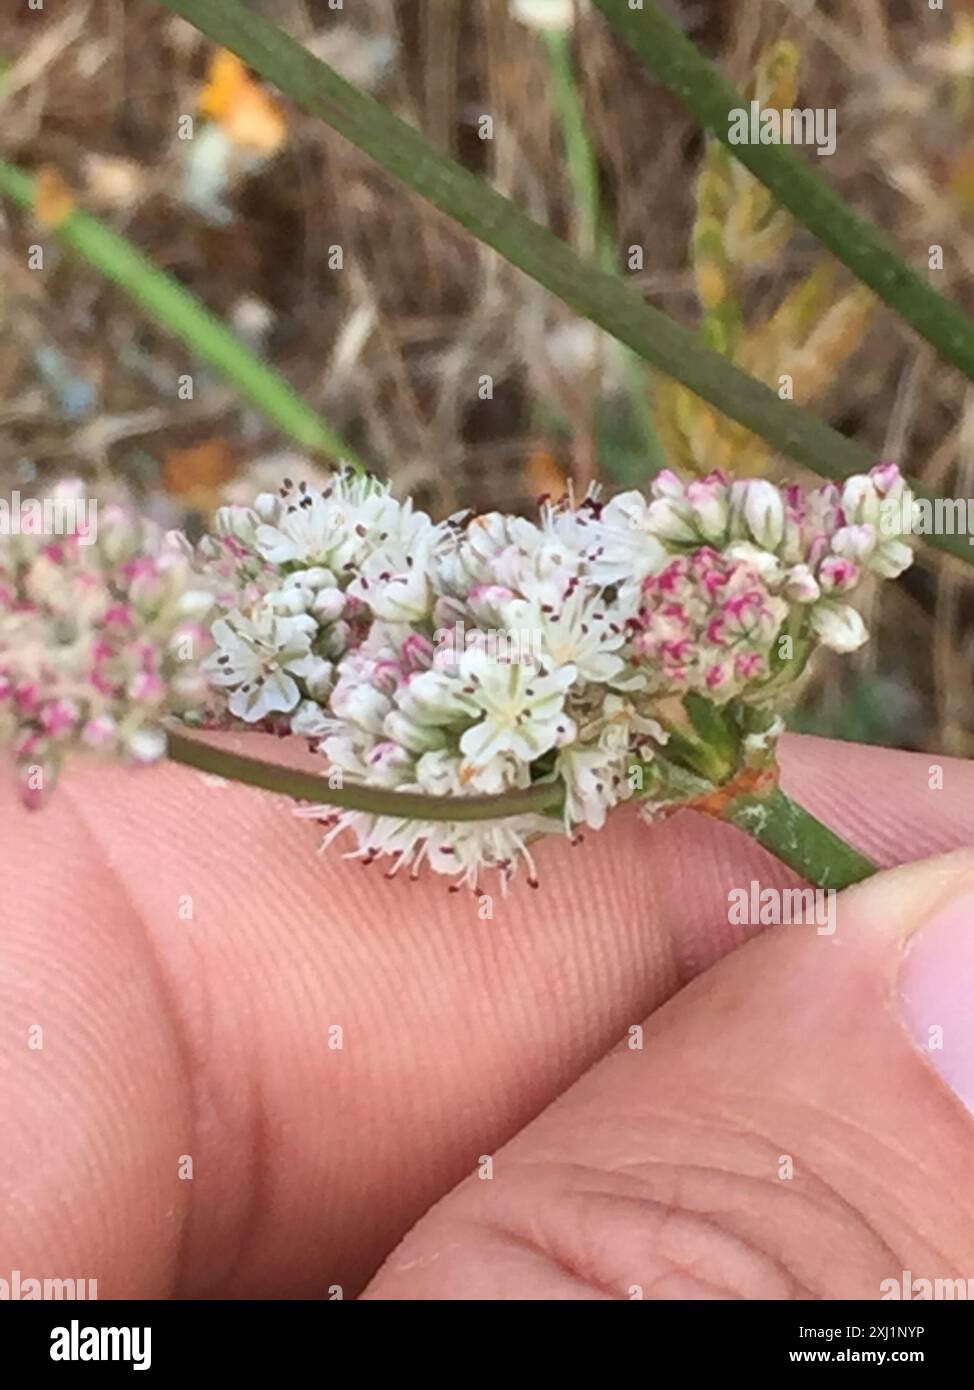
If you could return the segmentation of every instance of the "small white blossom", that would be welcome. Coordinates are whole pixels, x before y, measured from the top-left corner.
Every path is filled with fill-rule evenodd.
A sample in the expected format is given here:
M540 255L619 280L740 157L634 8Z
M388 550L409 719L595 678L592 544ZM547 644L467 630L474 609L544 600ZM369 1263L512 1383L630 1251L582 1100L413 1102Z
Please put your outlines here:
M757 546L772 553L776 552L783 538L784 530L784 505L780 490L770 482L756 480L745 484L743 513L748 529Z
M482 766L507 753L526 763L537 759L561 741L568 741L575 729L564 709L565 694L576 678L576 669L572 666L561 667L550 674L541 667L519 662L499 662L475 647L461 658L459 675L465 690L483 717L460 737L460 747L466 758L476 765Z
M668 557L667 552L653 528L650 505L640 492L630 491L614 497L602 508L597 520L590 529L591 535L586 551L589 569L594 582L600 585L627 583L636 585L662 567Z
M609 685L625 668L625 662L619 653L626 640L620 616L600 594L578 586L558 605L545 606L535 601L516 599L505 605L505 616L508 626L517 633L536 634L543 654L555 666L571 666L580 680Z
M320 676L320 668L310 649L311 639L317 629L315 620L304 614L288 617L278 615L268 606L251 619L236 611L214 623L212 633L217 649L208 659L204 668L213 686L230 688L229 708L232 714L252 724L276 712L285 713L295 709L301 700L301 690L294 676Z

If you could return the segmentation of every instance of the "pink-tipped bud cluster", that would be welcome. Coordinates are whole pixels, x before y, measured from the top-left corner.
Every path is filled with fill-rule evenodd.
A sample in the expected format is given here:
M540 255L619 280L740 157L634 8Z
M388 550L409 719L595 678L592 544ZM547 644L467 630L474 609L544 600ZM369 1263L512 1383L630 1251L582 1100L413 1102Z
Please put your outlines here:
M706 545L759 570L770 592L806 609L809 629L819 643L844 653L855 649L868 637L858 613L844 600L869 577L895 578L912 563L912 550L902 537L910 532L914 500L895 464L884 463L839 485L830 483L808 493L797 486L780 487L764 479L732 481L720 472L687 482L665 469L651 484L651 501L645 505L643 529L672 553L690 553Z
M652 690L673 693L698 692L719 705L765 682L771 672L771 648L789 614L789 604L770 593L759 571L743 560L732 560L709 547L673 559L657 574L643 580L643 603L631 624L634 650Z
M74 748L111 754L133 763L153 762L164 754L163 716L193 709L206 701L208 688L198 663L211 644L206 620L212 600L194 574L189 549L122 505L102 506L95 534L25 535L8 538L0 551L0 742L13 748L22 798L29 807L40 805L52 787L65 753Z

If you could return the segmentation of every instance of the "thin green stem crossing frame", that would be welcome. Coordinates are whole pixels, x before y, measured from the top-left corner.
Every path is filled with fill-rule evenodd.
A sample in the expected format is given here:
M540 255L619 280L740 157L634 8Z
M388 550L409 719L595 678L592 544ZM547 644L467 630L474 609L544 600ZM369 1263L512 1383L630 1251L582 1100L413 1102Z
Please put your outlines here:
M565 787L559 780L496 796L454 797L401 792L344 781L341 787L331 786L328 777L236 753L217 747L201 737L171 729L168 734L168 756L171 761L232 781L312 804L422 822L474 823L525 815L559 817L563 808ZM775 786L767 794L738 796L725 807L721 818L738 826L804 878L819 887L841 889L866 878L878 868Z

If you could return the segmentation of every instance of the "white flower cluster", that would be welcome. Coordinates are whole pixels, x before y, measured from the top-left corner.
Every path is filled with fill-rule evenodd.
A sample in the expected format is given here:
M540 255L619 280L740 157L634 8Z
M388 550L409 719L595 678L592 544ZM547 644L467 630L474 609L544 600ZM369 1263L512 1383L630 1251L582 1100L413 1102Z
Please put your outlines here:
M609 809L641 788L632 770L666 762L675 704L691 693L721 708L766 706L798 674L816 643L849 651L866 638L860 617L845 599L866 574L896 575L910 562L910 549L880 525L880 504L903 494L896 468L884 465L866 476L805 495L761 481L733 483L718 475L685 484L668 472L658 476L648 500L638 493L543 507L537 522L496 513L435 523L377 482L339 473L323 491L304 483L218 513L215 534L200 544L199 559L219 597L221 614L211 629L216 649L205 665L217 701L210 714L301 735L352 780L383 788L455 798L511 792L550 782L565 787L561 817L530 814L486 822L426 822L348 812L328 818L329 839L350 829L365 860L391 856L391 873L423 863L475 887L485 866L508 876L541 830L602 826ZM784 657L775 645L784 633L791 643ZM303 813L322 820L319 806Z
M253 509L237 506L218 511L215 535L204 539L199 549L205 570L217 576L223 613L212 629L217 648L205 667L212 684L227 690L229 714L252 724L283 713L299 719L319 712L333 686L336 660L361 642L375 616L407 622L426 611L430 599L426 559L436 529L428 517L393 499L386 488L371 480L339 475L325 491L286 483L279 494L262 494Z

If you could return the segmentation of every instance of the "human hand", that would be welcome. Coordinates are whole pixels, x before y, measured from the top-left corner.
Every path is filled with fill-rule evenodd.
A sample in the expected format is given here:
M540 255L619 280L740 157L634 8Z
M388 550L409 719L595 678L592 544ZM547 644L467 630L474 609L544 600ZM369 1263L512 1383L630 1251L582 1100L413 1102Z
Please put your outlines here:
M792 886L795 877L734 829L688 813L648 829L627 810L577 848L550 838L539 849L540 892L520 880L486 907L430 878L411 885L316 850L317 827L293 817L289 802L167 765L140 774L75 765L42 815L24 814L4 786L3 907L0 919L0 1272L97 1279L99 1297L356 1295L400 1238L442 1197L372 1283L368 1296L405 1298L796 1297L879 1297L883 1278L974 1276L974 1204L969 1179L974 1137L974 853L884 874L842 897L835 936L804 926L761 929L728 922L729 888ZM974 767L945 761L943 790L929 790L928 757L789 738L781 749L785 787L882 865L921 859L974 841ZM922 1054L907 1029L925 1043L940 1026L944 1048ZM480 1156L492 1156L492 1178L477 1175Z

